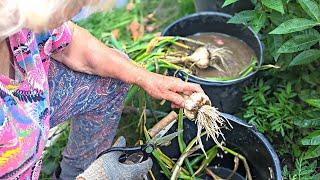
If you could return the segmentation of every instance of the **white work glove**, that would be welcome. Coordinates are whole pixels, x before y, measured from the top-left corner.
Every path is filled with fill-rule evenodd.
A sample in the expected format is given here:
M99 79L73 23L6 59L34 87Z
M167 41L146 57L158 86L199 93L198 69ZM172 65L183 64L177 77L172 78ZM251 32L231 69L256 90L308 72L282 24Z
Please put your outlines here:
M149 159L137 164L124 164L119 161L119 157L124 153L117 151L113 151L115 152L110 152L105 154L100 157L95 161L81 174L75 179L80 180L107 180L105 179L114 180L130 180L132 179L139 180L144 178L152 167L153 163L150 157ZM112 147L126 147L126 142L125 138L121 136L117 140Z

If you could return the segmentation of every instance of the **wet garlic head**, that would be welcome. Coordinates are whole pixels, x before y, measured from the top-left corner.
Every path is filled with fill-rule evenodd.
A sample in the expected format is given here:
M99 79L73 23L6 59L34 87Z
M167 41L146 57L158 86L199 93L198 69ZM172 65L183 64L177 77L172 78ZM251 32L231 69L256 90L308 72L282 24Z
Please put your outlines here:
M202 150L203 150L204 154L206 154L206 153L202 144L201 137L201 132L203 128L207 133L207 137L211 137L218 146L222 147L223 142L219 142L217 138L221 136L225 140L224 135L221 130L223 128L228 127L232 128L231 124L225 119L221 116L221 114L215 107L211 106L211 104L210 100L206 94L202 93L194 93L186 99L184 112L188 119L193 120L194 120L197 125L198 130L197 131L197 138Z
M208 67L209 63L209 53L206 47L202 46L204 47L200 47L195 50L193 54L187 57L187 61L188 60L195 63L195 65L199 68L204 69Z
M203 105L207 105L211 106L211 102L209 98L206 94L199 92L198 93L194 93L190 96L186 98L184 112L188 119L191 120L195 120L195 119L197 116L199 110Z

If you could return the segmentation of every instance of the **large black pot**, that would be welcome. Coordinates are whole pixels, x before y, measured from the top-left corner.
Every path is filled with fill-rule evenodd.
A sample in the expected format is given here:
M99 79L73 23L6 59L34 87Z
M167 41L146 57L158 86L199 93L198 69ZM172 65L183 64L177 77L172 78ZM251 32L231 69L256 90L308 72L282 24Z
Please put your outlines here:
M236 117L228 114L223 114L224 118L228 119L234 129L228 130L224 129L223 131L226 139L226 146L239 153L245 156L250 168L253 179L258 180L281 180L281 168L279 159L273 148L265 137L254 128ZM222 174L229 175L234 166L233 160L234 156L220 152L223 154L223 158L215 158L213 162L209 165L212 167L217 166L219 167L216 172L217 176ZM196 136L197 128L194 122L184 119L184 140L187 144ZM160 148L162 151L171 158L178 158L180 154L177 138L175 138L169 146ZM164 175L160 173L160 167L154 162L153 172L157 179L167 179ZM233 179L243 179L245 176L245 171L242 163L240 163L236 176L239 177ZM206 137L201 138L206 150L216 144L212 140L206 141ZM176 123L169 131L168 133L176 132L177 127Z
M222 6L225 1L226 0L195 0L195 4L197 12L208 11L212 11L221 12L229 14L234 14L241 11L245 10L249 10L254 8L253 3L252 5L251 0L240 0L226 7L222 8Z
M238 38L242 40L250 46L254 51L257 56L258 60L258 67L260 67L263 61L263 51L261 42L258 37L253 31L252 29L243 25L233 24L226 23L231 16L223 13L213 12L203 12L190 15L182 18L176 21L170 25L163 31L162 35L167 36L189 36L197 33L204 32L215 32L227 34ZM185 80L188 75L188 81L200 84L213 103L220 111L233 114L238 112L238 111L242 106L242 94L241 89L248 84L250 79L258 72L254 71L246 76L235 80L225 81L213 81L201 78L193 75L187 74L183 72L178 72L177 76Z

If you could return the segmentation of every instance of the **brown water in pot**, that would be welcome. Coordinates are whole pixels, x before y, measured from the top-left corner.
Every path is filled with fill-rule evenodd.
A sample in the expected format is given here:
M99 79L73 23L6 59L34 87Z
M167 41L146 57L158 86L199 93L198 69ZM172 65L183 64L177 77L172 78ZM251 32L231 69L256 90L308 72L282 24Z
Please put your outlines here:
M253 59L256 59L256 56L254 52L246 43L239 39L225 34L219 33L199 33L188 37L194 39L200 41L204 43L208 43L214 45L218 47L225 47L233 53L231 55L225 56L225 62L228 68L224 71L220 71L214 68L210 67L206 69L202 69L196 68L194 75L204 78L216 77L221 78L236 78L240 77L240 73L251 65Z

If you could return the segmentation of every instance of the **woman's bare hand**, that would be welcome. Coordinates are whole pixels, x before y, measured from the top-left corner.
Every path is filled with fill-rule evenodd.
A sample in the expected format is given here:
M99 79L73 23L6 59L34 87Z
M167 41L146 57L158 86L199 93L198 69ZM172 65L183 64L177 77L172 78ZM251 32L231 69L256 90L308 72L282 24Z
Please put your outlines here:
M139 83L136 83L141 86L148 94L157 99L164 99L169 101L172 102L172 107L176 108L183 107L184 107L184 101L183 94L186 95L190 95L194 92L203 92L202 88L197 84L185 82L178 78L166 76L148 72L143 78L142 76Z

